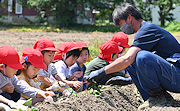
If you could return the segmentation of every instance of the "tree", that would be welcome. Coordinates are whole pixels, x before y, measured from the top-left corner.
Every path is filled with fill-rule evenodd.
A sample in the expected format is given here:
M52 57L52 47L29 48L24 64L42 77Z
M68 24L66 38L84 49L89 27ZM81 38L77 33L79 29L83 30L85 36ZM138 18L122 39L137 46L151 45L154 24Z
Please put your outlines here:
M152 21L152 19L151 12L152 14L151 5L152 4L151 0L143 1L145 0L136 0L136 5L135 3L136 6L140 11L142 15L144 20L147 21Z
M43 13L39 13L38 17L40 21L41 20L46 19L42 17L44 17L44 14L46 18L47 17L50 15L51 15L55 16L54 20L55 20L57 26L62 27L67 27L76 22L76 17L79 15L84 16L84 4L87 2L84 0L28 0L28 5L30 5L30 7L35 6L36 6L36 10L39 12L42 12L43 10ZM77 15L76 11L79 10L79 12Z
M161 26L165 26L165 22L167 21L172 22L170 21L174 21L175 18L173 17L173 13L169 12L173 10L174 10L176 6L180 5L180 0L152 0L153 5L157 6L158 8L159 6L159 11L158 11L160 18L159 17L160 23Z
M97 19L99 19L103 22L105 22L103 21L109 19L109 22L112 22L112 14L114 9L119 5L124 2L124 0L88 0L87 3L89 4L91 11L96 10L101 12L95 15L99 18ZM134 4L133 0L126 0L126 2L128 2Z

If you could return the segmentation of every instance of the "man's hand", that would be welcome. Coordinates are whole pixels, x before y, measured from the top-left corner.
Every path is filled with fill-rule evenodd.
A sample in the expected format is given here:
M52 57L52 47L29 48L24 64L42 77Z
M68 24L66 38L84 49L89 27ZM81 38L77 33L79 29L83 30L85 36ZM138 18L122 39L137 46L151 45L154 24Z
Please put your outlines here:
M27 110L28 108L28 106L25 106L17 103L11 100L8 104L11 108L12 109L16 109Z
M14 91L14 85L10 84L6 84L5 86L1 88L2 91L8 93L13 93Z
M92 83L93 82L97 82L95 83L101 82L99 81L103 78L102 77L106 75L105 70L104 72L105 67L101 68L101 69L91 72L89 76L86 78L88 82Z

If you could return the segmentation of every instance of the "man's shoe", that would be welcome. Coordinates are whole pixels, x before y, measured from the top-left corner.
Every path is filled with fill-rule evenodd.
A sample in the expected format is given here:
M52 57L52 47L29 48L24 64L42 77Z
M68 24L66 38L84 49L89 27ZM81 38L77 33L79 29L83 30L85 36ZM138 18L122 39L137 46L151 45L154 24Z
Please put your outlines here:
M142 110L146 108L146 107L150 107L158 105L161 105L167 103L169 100L170 102L173 101L173 97L161 86L157 87L159 88L152 89L148 91L149 95L150 95L149 99L144 102L143 104L138 107L138 110Z
M143 110L148 107L150 107L164 104L168 102L165 97L166 96L162 95L158 97L148 97L150 98L143 103L143 104L138 107L138 111Z
M120 86L131 84L132 82L132 81L131 77L127 78L126 78L119 76L115 76L117 77L113 77L106 82L106 85L122 85Z

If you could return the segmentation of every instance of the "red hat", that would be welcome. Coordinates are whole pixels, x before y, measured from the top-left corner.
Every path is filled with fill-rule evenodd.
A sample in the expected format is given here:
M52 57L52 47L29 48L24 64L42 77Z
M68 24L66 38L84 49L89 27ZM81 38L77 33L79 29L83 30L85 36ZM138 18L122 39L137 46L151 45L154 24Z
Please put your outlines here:
M14 69L22 69L23 67L24 66L20 63L20 59L18 53L13 47L9 46L3 46L1 47L0 48L0 53L1 51L0 56L0 63L5 64L10 67Z
M58 61L62 59L62 53L66 53L72 50L79 49L82 47L76 46L76 44L72 42L66 42L61 44L60 44L57 49L61 52L59 52L55 53L53 62L54 62Z
M76 46L83 48L88 48L87 44L84 42L76 42L76 44L75 42Z
M127 35L123 32L119 32L115 34L114 35L111 40L117 42L119 46L122 46L126 48L130 48L130 45L128 44L129 40Z
M121 47L119 47L117 43L113 41L107 41L103 43L102 43L100 47L101 51L98 56L100 58L106 61L106 62L110 62L111 60L111 54L115 53L119 53L124 49Z
M31 48L25 48L23 51L21 61L20 59L21 63L24 63L26 61L31 63L34 67L42 69L45 69L46 67L45 63L43 61L43 56L39 50Z
M53 62L58 62L56 61L62 60L62 52L56 52L54 56L54 58Z
M66 43L61 43L63 44L59 45L57 49L62 52L66 53L72 50L78 49L82 48L78 46L74 43L72 42L64 42Z
M52 40L46 38L42 38L44 39L41 39L35 42L34 46L33 47L34 49L38 49L40 51L45 50L54 51L58 51L55 47L55 46Z

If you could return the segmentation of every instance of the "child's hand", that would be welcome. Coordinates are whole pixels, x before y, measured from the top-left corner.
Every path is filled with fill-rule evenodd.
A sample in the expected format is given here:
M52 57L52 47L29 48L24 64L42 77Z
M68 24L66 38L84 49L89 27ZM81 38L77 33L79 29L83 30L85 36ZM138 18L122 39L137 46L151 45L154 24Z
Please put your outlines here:
M13 93L14 91L14 85L10 84L6 84L5 86L1 88L2 91L8 93Z
M80 78L83 74L83 72L79 71L76 72L72 75L77 78Z
M67 96L67 97L71 95L72 91L72 89L66 89L61 93L66 96Z
M11 108L12 109L18 109L19 111L19 109L23 110L27 110L28 108L28 106L25 106L17 103L11 100L8 104Z
M46 90L51 91L58 91L60 89L60 85L59 87L58 83L56 83L51 86L47 88L46 89Z
M37 92L36 97L42 97L46 99L48 99L47 96L51 96L51 97L55 95L54 92L50 91L40 91L42 90L38 91L38 94Z
M73 86L77 89L81 87L82 85L83 87L83 82L78 81L74 81Z

